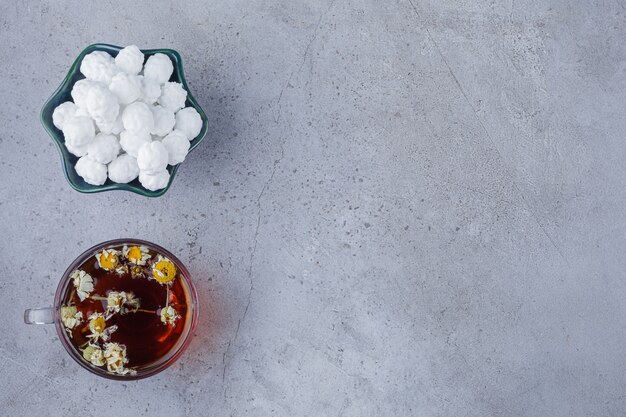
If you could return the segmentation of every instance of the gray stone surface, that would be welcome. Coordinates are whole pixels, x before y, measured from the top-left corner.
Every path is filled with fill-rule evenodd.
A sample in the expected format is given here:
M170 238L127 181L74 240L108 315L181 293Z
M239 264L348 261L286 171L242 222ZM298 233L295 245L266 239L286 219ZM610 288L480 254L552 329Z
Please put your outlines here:
M621 2L372 0L174 2L19 2L3 0L0 6L0 153L0 266L1 270L0 415L228 416L623 416L626 412L626 283L625 155L626 12ZM210 117L208 139L185 161L171 190L161 199L147 199L129 193L79 194L65 184L57 151L37 120L39 109L63 78L71 62L85 45L100 42L172 48L182 53L190 86ZM73 258L93 243L125 236L150 239L177 253L193 272L201 297L201 317L191 347L176 365L152 379L127 383L107 382L85 372L67 357L51 326L24 326L21 314L26 307L49 305L60 275Z

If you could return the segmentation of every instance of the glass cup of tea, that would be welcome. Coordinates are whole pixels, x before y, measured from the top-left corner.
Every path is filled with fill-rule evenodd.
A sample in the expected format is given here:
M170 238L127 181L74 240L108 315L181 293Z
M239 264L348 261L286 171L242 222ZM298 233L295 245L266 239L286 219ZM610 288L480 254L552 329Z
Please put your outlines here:
M53 307L26 310L24 316L25 324L54 324L61 342L71 357L82 367L95 374L109 379L132 380L144 378L154 375L172 365L181 355L189 343L198 317L197 295L186 268L172 253L157 245L146 241L134 239L118 239L102 243L87 250L72 263L62 276L55 295Z

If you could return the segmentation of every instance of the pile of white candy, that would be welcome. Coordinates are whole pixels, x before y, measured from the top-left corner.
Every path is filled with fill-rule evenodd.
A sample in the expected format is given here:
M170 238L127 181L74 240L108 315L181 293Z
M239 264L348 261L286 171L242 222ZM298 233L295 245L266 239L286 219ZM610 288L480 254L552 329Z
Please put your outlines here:
M88 184L101 185L108 179L117 183L128 183L138 177L143 187L152 191L164 188L169 182L168 164L173 165L183 162L189 150L190 142L199 134L202 127L202 119L194 107L184 108L187 94L181 83L168 81L173 72L173 65L168 56L158 53L149 57L144 66L144 55L135 45L122 49L115 59L106 52L96 51L85 56L79 69L86 78L76 82L71 92L73 100L61 104L53 112L53 124L63 132L68 151L79 157L74 169Z

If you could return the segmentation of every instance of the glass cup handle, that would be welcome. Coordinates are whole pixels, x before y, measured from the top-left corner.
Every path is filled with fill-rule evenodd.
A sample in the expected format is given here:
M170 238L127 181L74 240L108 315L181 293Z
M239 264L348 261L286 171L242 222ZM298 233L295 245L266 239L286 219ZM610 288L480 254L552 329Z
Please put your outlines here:
M25 310L24 315L24 322L27 324L54 324L54 310L51 306L46 308L30 309Z

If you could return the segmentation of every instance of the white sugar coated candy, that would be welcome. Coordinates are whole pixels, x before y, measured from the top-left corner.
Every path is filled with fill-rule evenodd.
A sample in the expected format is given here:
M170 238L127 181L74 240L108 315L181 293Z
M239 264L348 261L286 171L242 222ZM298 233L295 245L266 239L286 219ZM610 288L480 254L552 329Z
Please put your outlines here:
M142 90L141 101L145 102L148 104L153 104L157 101L161 94L161 85L158 83L150 79L143 76L139 76L142 81Z
M138 133L142 132L149 133L154 127L154 118L151 109L146 103L140 102L135 102L125 107L122 117L123 124L125 129L134 133Z
M83 146L88 144L95 138L95 128L91 118L83 116L74 116L65 121L63 128L63 133L65 138L65 142L70 144L75 147Z
M107 122L114 122L118 116L120 107L116 96L107 88L100 86L95 86L89 90L87 96L87 109L89 113L96 121Z
M175 129L183 132L186 136L189 141L192 141L200 132L203 124L202 119L200 115L194 107L188 107L181 110L176 113L176 120Z
M87 154L88 146L90 145L83 145L79 146L73 145L70 143L66 141L65 146L70 153L78 157L81 157Z
M130 155L136 158L139 150L143 145L151 142L151 137L149 133L145 132L134 133L129 131L122 131L120 135L120 144L122 149Z
M67 120L75 115L78 108L73 102L68 101L61 104L54 109L52 116L54 126L61 130L62 130L65 122Z
M139 150L137 156L137 162L141 172L152 175L165 170L168 164L168 152L164 145L160 141L155 141L144 145Z
M134 45L130 45L120 50L118 54L115 58L115 63L120 69L129 74L137 75L142 69L143 64L144 60L144 54L140 51L138 47Z
M111 122L100 120L96 120L96 126L102 133L118 135L122 132L123 128L122 117L121 119L121 114L114 120L116 121Z
M74 103L78 107L83 109L87 109L87 96L90 90L95 87L99 86L103 86L103 84L87 79L83 79L76 82L73 87L71 93Z
M168 82L163 85L161 95L158 100L158 103L167 108L175 112L185 107L185 104L187 95L187 91L183 88L181 83L173 82Z
M182 163L189 152L190 141L197 137L202 128L202 119L194 107L184 108L188 93L180 82L169 82L174 70L174 64L168 55L158 53L148 57L144 65L145 56L137 46L131 45L119 51L115 58L103 51L95 51L85 56L80 65L80 71L86 78L75 82L71 92L72 100L61 104L54 109L51 122L64 133L66 150L80 158L74 167L76 171L88 184L103 185L109 177L115 183L127 183L138 178L142 186L149 190L164 189L171 178L166 166Z
M175 165L183 162L187 155L190 147L190 143L185 134L178 130L174 130L164 138L163 137L162 143L165 147L168 153L168 165Z
M94 51L84 57L80 67L80 71L87 79L102 82L108 85L111 81L112 78L119 70L115 64L114 59L107 52L101 51Z
M75 169L78 175L82 177L88 184L97 185L101 185L106 182L107 176L107 166L96 161L87 156L83 156L76 162Z
M127 183L132 181L138 177L140 171L135 158L128 154L123 154L119 156L108 165L108 174L111 181L118 183Z
M87 146L87 156L92 159L102 164L107 164L116 158L120 150L120 146L118 138L116 136L107 134L100 133L95 136L93 141Z
M172 111L161 106L158 105L151 108L154 118L154 127L151 131L152 135L164 136L171 132L174 126L175 122L175 117Z
M173 72L173 65L170 59L167 55L161 53L157 53L149 57L144 67L144 76L160 84L162 84L168 81Z
M140 170L139 180L143 187L151 191L155 191L166 187L169 181L170 175L168 171L165 169L161 171L154 174L148 174Z
M124 72L120 72L113 77L109 85L109 89L115 94L120 104L127 105L139 99L142 94L142 80L136 75L129 74Z

